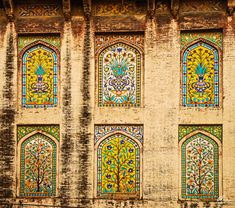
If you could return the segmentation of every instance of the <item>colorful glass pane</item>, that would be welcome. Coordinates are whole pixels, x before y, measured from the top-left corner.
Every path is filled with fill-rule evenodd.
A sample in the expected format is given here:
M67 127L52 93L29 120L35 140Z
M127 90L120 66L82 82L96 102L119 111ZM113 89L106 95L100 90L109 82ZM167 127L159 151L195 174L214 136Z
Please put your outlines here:
M39 44L31 48L24 53L22 61L22 69L23 73L22 82L23 85L22 100L23 107L29 108L38 107L53 107L57 106L57 73L58 68L57 64L57 56L56 52L49 48L43 45Z
M218 183L219 167L218 160L219 156L218 151L218 145L212 139L208 137L203 134L199 133L191 137L184 142L182 146L182 197L191 199L196 198L214 199L218 198L219 193L218 189Z
M121 134L115 134L102 141L99 145L97 154L98 160L98 179L97 183L98 191L98 196L103 196L113 194L113 195L122 194L128 194L137 195L139 194L140 166L140 152L138 144L131 139Z
M194 107L192 106L205 107L210 106L219 107L219 54L217 49L211 45L203 41L199 41L185 49L183 53L183 76L182 80L183 106Z
M24 141L21 146L21 174L20 179L21 183L20 190L20 196L55 196L56 192L56 153L57 155L56 145L53 140L42 134L37 133Z
M140 83L141 57L140 52L136 49L126 44L122 43L118 43L108 47L102 51L99 55L99 106L140 106Z

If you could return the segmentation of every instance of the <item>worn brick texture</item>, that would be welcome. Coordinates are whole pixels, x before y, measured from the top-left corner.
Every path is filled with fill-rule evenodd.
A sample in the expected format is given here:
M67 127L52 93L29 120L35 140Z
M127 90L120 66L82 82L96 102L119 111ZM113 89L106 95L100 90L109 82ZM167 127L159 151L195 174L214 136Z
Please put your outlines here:
M7 20L4 10L0 14L0 208L5 207L17 208L22 207L67 207L100 208L200 208L208 207L213 208L235 208L235 92L235 15L229 16L225 7L218 4L208 9L197 11L194 3L180 2L181 9L174 19L170 7L170 1L158 1L155 13L151 10L152 5L145 8L146 14L132 15L119 14L110 16L97 16L92 13L85 16L83 10L83 3L72 1L72 18L65 22L63 17L18 17L16 14L13 22ZM141 198L134 200L112 200L95 198L95 175L94 124L144 124L143 165L141 184ZM141 33L145 35L144 44L144 62L142 90L143 95L142 108L99 108L97 104L97 76L96 78L94 39L96 33ZM178 128L179 124L223 124L223 196L216 202L187 202L179 200L179 180L180 174L179 169L180 161L178 147ZM218 110L204 109L180 109L180 30L207 30L209 29L218 29L223 31L223 108ZM19 33L60 33L61 39L61 66L59 76L59 107L51 109L21 109L19 93L21 92L18 76L17 37ZM57 184L57 196L53 198L18 198L19 180L17 174L19 170L16 136L16 128L18 124L60 124L59 173ZM216 1L205 1L202 5L206 7ZM42 4L46 4L45 0Z

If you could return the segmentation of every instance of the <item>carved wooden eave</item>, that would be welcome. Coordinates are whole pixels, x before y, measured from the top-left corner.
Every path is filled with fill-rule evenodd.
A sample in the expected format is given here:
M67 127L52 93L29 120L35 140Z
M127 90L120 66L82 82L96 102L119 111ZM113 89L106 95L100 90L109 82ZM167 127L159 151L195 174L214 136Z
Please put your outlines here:
M234 14L235 8L235 0L228 0L227 7L228 14L231 16Z
M180 1L178 0L171 0L171 6L170 10L173 17L173 18L177 19L179 12L179 7Z
M14 19L14 13L13 0L3 0L4 10L5 8L6 15L9 21L12 22Z
M89 19L91 14L91 0L83 0L83 7L85 18Z
M66 21L69 21L71 18L71 4L70 0L62 0L63 8L63 14Z
M148 0L148 2L147 7L148 5L147 10L147 17L151 19L153 19L154 15L155 15L156 5L156 0Z

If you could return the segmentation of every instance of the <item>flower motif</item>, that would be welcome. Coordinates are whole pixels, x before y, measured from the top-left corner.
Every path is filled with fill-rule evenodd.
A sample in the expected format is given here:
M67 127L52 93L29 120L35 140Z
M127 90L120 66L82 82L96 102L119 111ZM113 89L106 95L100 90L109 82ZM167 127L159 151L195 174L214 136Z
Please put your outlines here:
M106 176L107 179L110 179L111 177L110 173L109 175L108 173Z
M190 184L188 185L193 185L194 181L193 179L190 179L188 183Z
M109 160L106 162L109 166L111 164L111 160Z
M213 165L213 160L209 160L208 163L211 165Z
M213 184L211 180L210 179L207 183L208 188L209 187L213 186Z
M110 189L112 188L112 185L111 184L107 184L107 188Z
M198 147L198 153L201 154L203 149L201 148L203 147Z
M112 146L110 145L106 147L108 148L106 149L111 150L112 148Z
M133 169L131 168L127 171L130 173L134 172L133 171Z
M132 164L133 164L133 160L130 160L128 163L129 165Z
M131 153L135 150L132 148L130 148L129 151Z

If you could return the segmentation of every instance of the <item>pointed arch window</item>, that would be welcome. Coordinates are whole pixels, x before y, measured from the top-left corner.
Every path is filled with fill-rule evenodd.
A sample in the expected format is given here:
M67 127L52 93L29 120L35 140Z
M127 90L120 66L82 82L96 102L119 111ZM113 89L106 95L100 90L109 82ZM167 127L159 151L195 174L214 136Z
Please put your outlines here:
M181 195L182 199L203 199L216 200L220 196L219 181L221 180L220 163L220 155L221 147L220 141L213 136L206 133L202 131L197 131L187 136L180 142L181 158Z
M220 91L220 79L221 79L220 75L221 71L220 62L220 48L215 44L203 38L199 38L191 42L185 46L182 50L182 105L185 107L219 107L221 98Z
M57 160L57 146L56 141L42 133L35 133L24 140L23 139L19 145L20 149L20 196L25 197L47 197L56 195L56 182Z
M42 41L37 41L34 43L32 43L24 48L21 53L22 85L22 106L25 108L29 108L56 107L58 103L58 70L59 54L57 49L53 46L49 44Z
M98 55L99 86L98 89L99 107L111 106L127 106L140 107L141 95L141 76L142 58L142 53L135 47L122 42L118 42L108 46L101 51Z
M97 193L98 197L111 197L115 198L124 197L139 197L140 193L140 148L139 144L129 137L121 133L115 133L100 142L97 148Z

